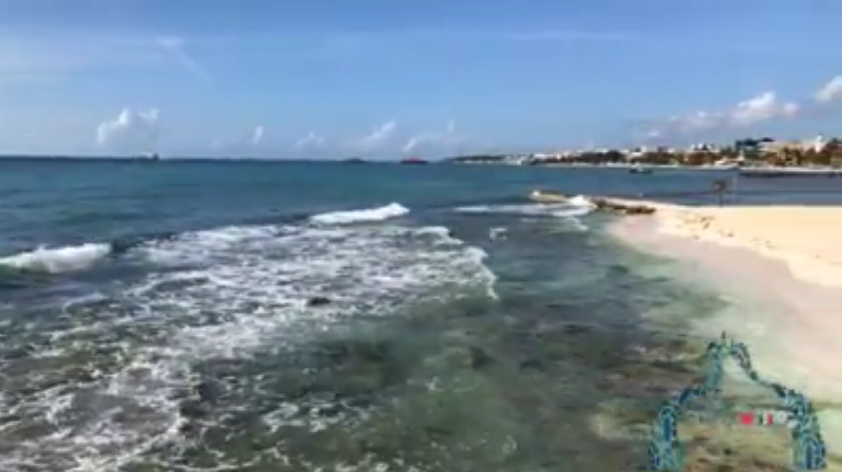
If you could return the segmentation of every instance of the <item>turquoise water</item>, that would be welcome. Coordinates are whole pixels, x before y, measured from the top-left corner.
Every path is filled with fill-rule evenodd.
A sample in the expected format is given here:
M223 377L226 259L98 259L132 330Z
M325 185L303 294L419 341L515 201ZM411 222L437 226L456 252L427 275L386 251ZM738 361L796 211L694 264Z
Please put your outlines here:
M724 308L718 295L680 284L655 268L658 262L624 248L601 231L610 220L577 201L549 207L531 204L523 197L535 188L555 188L570 194L635 194L705 191L717 173L668 171L641 177L619 170L515 168L505 167L175 162L9 162L0 163L0 470L17 471L537 471L626 471L644 461L645 442L636 437L614 437L599 425L647 420L655 404L694 374L671 359L702 342L682 336L677 323L654 323L644 315L657 310L659 319L703 316Z

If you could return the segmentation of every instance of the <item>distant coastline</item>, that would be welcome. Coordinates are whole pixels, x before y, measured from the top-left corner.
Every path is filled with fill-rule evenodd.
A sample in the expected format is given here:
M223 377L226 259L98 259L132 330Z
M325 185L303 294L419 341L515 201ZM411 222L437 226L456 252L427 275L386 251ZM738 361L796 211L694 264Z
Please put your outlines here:
M710 164L644 164L632 162L596 163L571 162L569 163L543 163L530 165L535 167L556 168L601 169L617 169L634 170L642 167L652 170L682 170L705 171L736 171L745 175L773 177L795 175L823 175L842 176L842 168L830 166L806 166L784 165L772 165L761 162L741 165L728 164L724 165ZM454 162L450 162L457 165L518 165L496 162Z
M7 162L50 162L73 163L93 162L144 163L154 164L167 163L182 163L195 162L208 163L240 162L274 164L307 163L354 164L398 164L399 160L367 160L358 158L346 159L341 158L329 159L280 158L276 157L267 158L249 157L212 157L190 156L173 156L152 158L129 156L96 156L74 155L0 155L0 163Z
M221 163L230 162L264 164L321 163L340 164L427 164L486 165L626 169L635 174L648 174L655 170L734 170L747 177L842 176L842 141L835 138L827 139L820 135L814 139L799 141L777 141L771 138L745 138L728 145L696 144L684 149L665 147L568 151L523 154L501 153L486 153L427 159L419 157L386 159L379 159L359 157L308 159L298 158L241 156L231 157L183 156L160 157L156 152L141 156L67 155L0 155L0 162L44 162L59 163L104 162L129 162L147 165L163 163Z
M695 144L687 148L672 148L663 146L651 147L642 146L628 149L611 149L567 151L548 153L514 154L485 154L451 157L450 162L462 164L487 164L549 166L613 166L618 167L631 166L691 168L751 168L755 167L774 168L830 169L842 169L842 139L819 137L800 141L779 141L767 137L756 139L750 138L740 139L729 145L721 146L705 143Z
M737 171L741 176L767 178L802 176L817 176L842 177L842 168L827 166L770 165L762 162L757 162L740 165L692 164L658 164L631 162L588 163L584 162L551 162L531 164L519 164L498 160L467 160L457 157L425 161L431 165L456 165L527 166L557 169L607 169L634 171L642 167L656 171L678 170L683 171ZM400 160L370 160L359 158L347 159L301 159L237 157L200 157L178 156L154 159L123 156L84 156L38 155L34 156L0 155L0 165L12 163L48 163L52 165L78 165L95 163L108 164L127 164L149 166L176 164L221 164L234 163L256 165L325 164L336 165L398 165L405 164Z

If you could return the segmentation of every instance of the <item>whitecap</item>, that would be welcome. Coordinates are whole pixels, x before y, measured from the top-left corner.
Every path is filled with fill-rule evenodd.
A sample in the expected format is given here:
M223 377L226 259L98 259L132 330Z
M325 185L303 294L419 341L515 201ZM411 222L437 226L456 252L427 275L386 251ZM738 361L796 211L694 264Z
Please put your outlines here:
M451 236L447 228L377 226L296 226L228 227L183 234L173 239L143 243L128 254L160 268L144 280L126 286L118 283L101 294L64 303L63 325L49 334L50 343L32 355L44 362L86 372L82 382L65 379L31 395L0 395L0 410L9 418L21 417L43 426L44 435L15 438L15 448L0 456L0 467L15 471L22 463L32 464L31 470L99 471L120 469L157 450L187 447L181 429L188 421L183 410L184 392L194 392L198 364L212 360L244 361L307 343L355 317L399 316L418 304L446 303L456 297L481 295L494 298L494 274L482 263L488 254ZM30 386L44 384L48 379L43 371L35 370L23 373ZM322 306L308 306L308 299L325 296L330 302ZM95 354L87 365L78 365L77 359ZM298 427L325 427L314 421ZM275 419L294 421L276 411Z
M402 216L409 213L409 209L398 203L391 203L391 204L375 208L340 211L328 212L315 215L309 219L314 223L329 225L336 225L356 223L382 221Z
M567 199L563 202L547 204L537 203L493 205L482 205L457 207L455 211L460 213L499 214L541 216L564 218L584 216L592 212L597 207L586 197L581 195Z
M81 245L52 248L41 246L34 250L0 258L0 265L16 269L43 272L54 274L87 269L111 253L111 245L102 243L86 243Z

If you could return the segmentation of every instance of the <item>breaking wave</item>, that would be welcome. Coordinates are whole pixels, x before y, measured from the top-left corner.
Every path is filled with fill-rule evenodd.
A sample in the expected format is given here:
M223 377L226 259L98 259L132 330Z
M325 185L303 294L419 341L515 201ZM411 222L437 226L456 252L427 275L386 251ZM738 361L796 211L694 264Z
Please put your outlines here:
M595 205L586 197L582 196L574 196L561 203L554 203L550 204L538 203L461 206L454 210L459 213L500 214L557 217L563 218L570 217L578 217L586 215L590 213L595 209Z
M0 258L0 266L19 270L43 272L54 274L88 269L100 260L108 256L111 251L111 245L103 243L87 243L82 245L51 248L41 246L34 250Z
M391 204L376 208L331 212L323 213L312 216L310 220L315 223L326 224L345 224L367 222L376 222L398 217L408 214L411 211L398 203L391 203Z
M160 470L184 470L185 455L200 442L207 450L206 469L191 466L190 470L237 470L247 465L230 443L240 436L218 436L220 429L251 414L250 432L257 428L269 435L281 428L311 433L329 424L352 424L374 405L352 405L343 399L301 393L278 395L284 362L293 362L295 350L327 335L352 320L398 316L420 305L448 303L463 298L494 299L494 275L483 263L486 253L450 236L448 228L344 224L363 221L380 221L409 211L396 203L379 209L320 214L303 225L234 226L186 233L121 248L122 256L151 268L142 281L113 281L97 293L71 299L40 316L8 318L0 330L0 375L5 381L0 397L0 469L12 471L103 471L135 466ZM43 249L4 258L1 263L17 268L55 273L88 268L113 252L114 244L87 244L68 248ZM254 461L264 454L286 454L283 443L272 443L266 450L254 451ZM278 365L249 373L249 366L273 358ZM262 405L255 414L244 411L245 403Z
M0 257L0 267L17 270L55 274L85 270L90 268L101 260L113 255L120 255L145 242L143 238L135 238L107 243L86 243L78 245L55 247L40 246L35 249L11 255ZM336 225L384 221L408 214L411 210L398 203L393 203L381 207L321 213L308 217L311 223L326 225ZM149 239L168 239L174 235L153 235ZM253 231L253 229L241 227L235 230L229 230L233 233ZM230 235L216 237L232 237Z
M568 224L577 231L584 232L589 230L588 226L584 224L580 218L593 212L596 207L586 196L574 196L561 203L521 203L485 205L462 206L455 208L456 212L465 214L510 215L543 218L556 218Z

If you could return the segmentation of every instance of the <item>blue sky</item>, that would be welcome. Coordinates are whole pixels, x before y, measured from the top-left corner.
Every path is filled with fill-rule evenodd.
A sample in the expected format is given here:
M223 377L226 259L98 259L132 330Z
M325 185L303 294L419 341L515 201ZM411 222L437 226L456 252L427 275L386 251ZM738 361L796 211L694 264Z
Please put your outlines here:
M756 133L790 136L842 133L842 79L832 82L842 71L838 26L842 20L842 2L814 0L494 0L356 1L323 0L0 0L0 153L42 153L131 154L153 150L169 155L284 157L387 157L446 154L494 149L516 151L718 140Z

